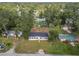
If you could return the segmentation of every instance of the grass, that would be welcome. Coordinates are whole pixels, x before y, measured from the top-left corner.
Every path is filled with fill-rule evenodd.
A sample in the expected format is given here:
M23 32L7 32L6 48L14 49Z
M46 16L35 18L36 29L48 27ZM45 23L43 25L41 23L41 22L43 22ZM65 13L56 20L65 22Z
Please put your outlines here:
M74 47L69 44L67 44L60 42L54 42L48 50L48 54L53 54L66 55L79 55L79 42L78 45L77 43L75 47L74 45Z
M42 49L46 52L44 53L51 54L55 54L68 55L79 55L79 43L77 43L75 47L72 47L71 45L63 43L59 41L54 41L50 42L46 41L40 41L40 43L37 41L31 41L23 39L19 39L21 40L17 40L21 42L16 46L15 52L18 53L35 53L40 49ZM10 49L13 45L12 42L13 44L13 40L12 39L8 39L0 37L0 43L3 43L5 46L6 47L2 50L0 52L5 52Z
M64 55L68 54L66 55L70 54L68 53L71 46L70 45L59 42L54 42L51 46L48 51L49 54L59 54L63 55L66 54Z
M71 45L63 43L59 41L54 42L42 41L39 43L38 41L34 41L22 40L20 44L18 45L17 46L15 50L17 53L36 53L39 49L43 49L45 52L45 53L49 54L53 54L66 55L79 55L79 44L78 44L74 47L71 46Z
M24 40L16 47L15 51L18 53L35 53L40 49L44 49L44 51L47 51L48 50L48 46L50 46L49 42L45 41L41 41L40 43L37 41L30 41Z
M5 52L10 49L13 45L13 40L12 39L8 39L6 38L0 37L0 43L4 44L5 48L4 46L4 49L0 50L0 52Z

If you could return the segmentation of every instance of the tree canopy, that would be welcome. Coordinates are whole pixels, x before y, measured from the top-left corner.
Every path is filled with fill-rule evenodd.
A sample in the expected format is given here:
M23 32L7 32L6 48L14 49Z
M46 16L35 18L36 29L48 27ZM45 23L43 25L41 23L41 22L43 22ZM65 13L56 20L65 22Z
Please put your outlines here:
M35 19L35 16L39 15L37 16L40 18L45 18L47 23L48 28L51 29L52 29L50 32L53 30L56 30L57 28L60 29L55 32L62 33L62 31L61 26L65 24L69 25L74 28L71 30L76 33L79 33L78 30L79 32L79 16L78 18L79 14L79 3L0 3L0 32L7 31L5 30L9 30L22 31L25 35L27 32L27 36L28 35L30 31L33 26L34 23L33 23ZM36 12L37 14L35 15L34 13Z

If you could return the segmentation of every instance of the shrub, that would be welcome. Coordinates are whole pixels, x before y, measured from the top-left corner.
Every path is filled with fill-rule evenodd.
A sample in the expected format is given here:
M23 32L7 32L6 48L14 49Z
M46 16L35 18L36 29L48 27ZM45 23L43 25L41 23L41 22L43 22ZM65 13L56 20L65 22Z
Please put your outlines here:
M9 43L6 43L7 48L11 48L12 47L12 43L11 42L7 42Z
M49 41L53 40L54 41L58 39L58 36L61 32L62 34L62 31L60 27L61 26L54 26L54 28L51 28L53 29L49 31Z
M56 40L58 34L54 31L49 31L49 37L48 38L50 42L51 40L54 41Z
M10 39L0 37L0 42L4 44L5 45L4 49L0 51L1 52L5 52L10 49L13 45L12 41L13 43L13 41L14 40Z
M72 47L68 45L63 43L55 43L50 47L49 48L48 53L53 54L69 54L69 52L71 48Z
M72 55L79 55L79 44L75 45L77 46L71 48L70 53Z

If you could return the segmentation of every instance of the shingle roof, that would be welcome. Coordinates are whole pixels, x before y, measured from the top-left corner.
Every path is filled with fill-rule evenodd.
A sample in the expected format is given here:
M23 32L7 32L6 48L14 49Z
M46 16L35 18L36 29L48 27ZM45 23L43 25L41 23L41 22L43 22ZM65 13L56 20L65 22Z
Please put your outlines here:
M29 36L37 36L44 37L48 37L48 33L44 32L30 32Z

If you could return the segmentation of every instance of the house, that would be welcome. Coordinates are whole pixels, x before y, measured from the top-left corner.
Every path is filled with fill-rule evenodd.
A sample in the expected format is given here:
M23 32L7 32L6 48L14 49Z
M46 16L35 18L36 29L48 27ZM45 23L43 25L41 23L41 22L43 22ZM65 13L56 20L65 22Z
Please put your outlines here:
M9 30L3 33L4 38L5 37L17 37L15 36L21 37L22 36L22 32L20 31L15 32L17 31L15 31Z
M46 19L44 18L36 18L34 21L34 26L39 27L46 27L47 26Z
M46 32L30 32L29 36L29 40L48 40L48 33Z
M7 31L7 36L10 37L15 37L16 36L16 32L14 31Z
M60 41L64 41L75 42L76 40L76 36L71 34L59 34L58 39L59 37Z
M39 27L34 27L30 30L32 31L29 33L29 40L48 40L48 28L47 27L37 28Z

